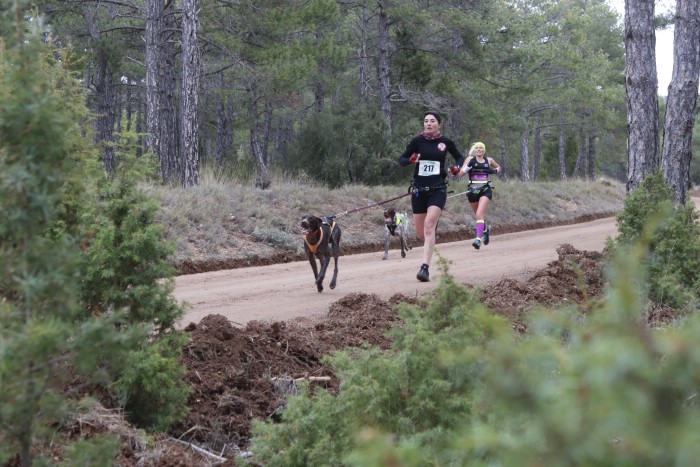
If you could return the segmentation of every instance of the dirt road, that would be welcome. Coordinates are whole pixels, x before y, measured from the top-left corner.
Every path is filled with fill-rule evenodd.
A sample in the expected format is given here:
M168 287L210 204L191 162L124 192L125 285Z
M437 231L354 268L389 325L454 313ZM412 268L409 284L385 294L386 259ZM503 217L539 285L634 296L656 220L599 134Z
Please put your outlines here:
M382 261L383 252L342 256L339 260L338 286L332 291L329 287L330 277L327 273L322 294L317 292L310 266L306 261L180 276L176 278L175 298L189 304L187 313L180 324L198 323L205 316L219 313L235 324L242 325L252 320L279 321L304 316L311 318L325 315L330 304L351 293L376 294L384 300L397 293L408 295L421 294L433 288L438 284L441 273L437 260L439 255L450 261L449 272L457 282L478 285L492 284L504 278L524 280L532 273L557 258L556 248L561 244L567 243L579 250L602 251L607 237L616 235L615 217L585 223L500 235L494 231L489 245L475 251L468 240L437 245L430 272L432 281L425 283L417 281L416 274L422 261L422 247L414 247L403 260L398 249L390 250L388 260Z

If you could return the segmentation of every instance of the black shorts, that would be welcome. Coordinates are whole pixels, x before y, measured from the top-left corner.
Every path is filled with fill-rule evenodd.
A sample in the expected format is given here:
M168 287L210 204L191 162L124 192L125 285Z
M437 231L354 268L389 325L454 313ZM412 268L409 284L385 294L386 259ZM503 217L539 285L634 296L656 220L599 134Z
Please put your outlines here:
M441 188L434 189L427 191L420 190L415 192L411 195L412 207L413 214L426 214L429 206L437 206L442 210L446 204L447 198L447 190L446 186Z
M492 200L493 192L490 186L477 193L469 192L467 194L467 198L470 203L474 203L478 202L481 197L486 197L490 200Z

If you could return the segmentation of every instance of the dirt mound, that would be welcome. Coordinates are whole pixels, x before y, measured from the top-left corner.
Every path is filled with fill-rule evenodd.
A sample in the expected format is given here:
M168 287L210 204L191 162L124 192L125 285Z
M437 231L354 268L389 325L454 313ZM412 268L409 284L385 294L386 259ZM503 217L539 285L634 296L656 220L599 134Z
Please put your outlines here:
M192 324L185 329L190 335L190 341L184 350L183 360L188 369L186 381L195 389L189 401L190 411L185 422L173 429L173 433L212 452L222 453L223 457L234 456L239 448L245 448L248 443L252 419L267 419L274 416L284 405L287 392L293 392L293 379L310 378L332 391L337 390L338 383L331 367L321 361L323 356L335 350L369 344L385 349L392 343L384 334L399 318L393 307L393 303L413 301L409 297L397 296L386 302L373 295L350 294L332 304L325 319L314 321L306 319L268 323L251 321L241 330L221 315L208 315L196 325Z
M303 318L285 322L249 322L245 328L237 328L221 315L210 315L186 328L191 340L184 350L184 362L188 369L186 380L195 390L189 401L190 411L186 421L172 431L175 436L226 457L233 457L241 449L247 449L252 419L274 419L284 405L287 393L295 391L293 380L306 377L334 392L339 386L332 368L322 362L322 357L336 350L369 344L385 349L392 344L386 332L400 320L394 305L399 302L418 304L418 297L396 295L386 301L372 295L354 293L345 296L331 305L326 317L314 320ZM525 332L524 316L534 304L583 303L600 295L603 289L602 254L578 251L569 245L562 245L558 250L559 257L525 283L506 279L488 289L499 293L484 293L484 302L493 312L507 317L518 332Z
M558 259L549 263L546 267L536 273L526 282L521 282L510 279L504 279L488 289L483 299L485 305L493 312L508 318L518 332L525 332L526 326L524 317L527 311L538 305L550 306L568 303L577 304L585 311L590 307L590 300L600 296L605 285L605 281L602 268L605 254L597 252L579 251L569 244L564 244L557 248Z

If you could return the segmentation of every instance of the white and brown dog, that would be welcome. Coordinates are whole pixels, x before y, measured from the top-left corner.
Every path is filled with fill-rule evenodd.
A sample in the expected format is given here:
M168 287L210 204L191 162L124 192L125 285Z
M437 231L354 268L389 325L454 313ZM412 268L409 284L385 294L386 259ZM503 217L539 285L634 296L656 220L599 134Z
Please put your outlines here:
M402 258L406 256L406 252L412 248L408 239L409 225L409 217L407 213L403 212L397 212L395 208L391 207L384 210L385 240L385 244L383 260L387 260L391 237L398 236L400 240L401 254Z

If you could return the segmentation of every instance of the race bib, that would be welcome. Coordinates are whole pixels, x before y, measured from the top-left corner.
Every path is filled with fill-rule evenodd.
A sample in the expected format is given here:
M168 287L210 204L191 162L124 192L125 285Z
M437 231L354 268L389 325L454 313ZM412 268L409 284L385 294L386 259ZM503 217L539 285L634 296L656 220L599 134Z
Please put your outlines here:
M418 176L431 176L440 174L440 161L418 161Z

